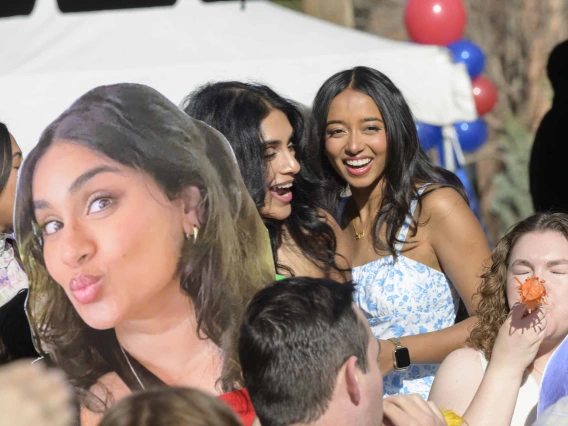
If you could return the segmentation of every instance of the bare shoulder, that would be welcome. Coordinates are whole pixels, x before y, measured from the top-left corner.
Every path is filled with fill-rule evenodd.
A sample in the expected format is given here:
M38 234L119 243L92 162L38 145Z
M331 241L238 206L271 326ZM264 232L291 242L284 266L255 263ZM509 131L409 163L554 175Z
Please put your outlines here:
M454 351L447 356L442 363L436 375L433 387L433 396L438 393L439 388L443 388L444 391L458 390L460 387L465 385L474 387L476 390L482 380L484 374L479 352L471 348L461 348Z
M449 368L455 366L459 366L460 368L464 368L464 366L471 367L478 367L479 371L483 373L481 364L480 359L480 353L476 350L472 348L468 347L464 347L456 350L450 353L444 360L442 364Z
M457 414L462 415L470 404L483 378L483 369L481 364L479 352L471 348L461 348L450 353L442 363L435 377L428 399L434 402L440 406L451 407Z
M422 200L422 204L423 212L433 216L433 218L443 218L456 210L465 209L470 210L469 205L459 192L453 188L449 187L445 187L438 185L432 185L430 191Z
M449 238L454 238L459 235L475 242L475 246L483 246L484 250L483 257L485 258L489 249L488 248L485 235L478 220L467 202L455 189L446 187L439 187L424 198L422 204L422 209L420 221L425 223L425 227L433 238L439 242L445 241Z

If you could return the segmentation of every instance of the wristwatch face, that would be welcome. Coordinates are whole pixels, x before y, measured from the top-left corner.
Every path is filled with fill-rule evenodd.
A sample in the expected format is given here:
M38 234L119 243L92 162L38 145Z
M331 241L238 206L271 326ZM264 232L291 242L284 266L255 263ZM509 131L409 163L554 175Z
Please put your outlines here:
M399 370L405 369L409 367L410 365L410 357L409 352L407 348L403 347L395 350L394 353L395 358L396 362L396 369Z

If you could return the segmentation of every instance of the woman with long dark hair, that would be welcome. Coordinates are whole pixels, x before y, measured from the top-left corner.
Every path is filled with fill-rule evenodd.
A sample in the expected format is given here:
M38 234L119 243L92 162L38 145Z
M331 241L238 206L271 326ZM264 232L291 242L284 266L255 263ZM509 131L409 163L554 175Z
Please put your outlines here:
M82 397L82 425L98 424L103 412L117 400L134 391L167 385L194 387L215 394L241 388L241 376L236 349L237 327L247 302L257 290L274 280L274 269L267 232L243 184L230 146L219 132L190 117L156 91L143 85L120 84L95 88L81 97L46 129L22 167L16 202L16 233L30 283L28 310L37 349L64 370Z
M188 96L182 107L190 116L203 121L224 134L233 148L245 183L268 229L277 273L283 275L322 277L327 276L342 281L349 277L349 264L342 233L335 220L323 208L323 182L313 168L314 152L308 152L309 129L303 115L295 104L279 95L265 85L231 81L207 84Z
M338 221L351 247L354 281L358 283L356 301L366 315L376 337L381 339L381 370L385 373L385 394L419 393L426 398L439 364L449 353L463 345L468 335L468 328L476 319L470 318L454 325L461 296L469 314L474 315L476 304L472 297L478 286L483 263L490 255L488 244L480 225L470 209L463 186L455 175L433 164L420 146L412 114L401 92L383 73L367 67L357 67L333 75L320 88L314 101L313 109L322 167L331 185L326 196L328 210L338 212ZM352 196L340 199L345 189L350 189Z

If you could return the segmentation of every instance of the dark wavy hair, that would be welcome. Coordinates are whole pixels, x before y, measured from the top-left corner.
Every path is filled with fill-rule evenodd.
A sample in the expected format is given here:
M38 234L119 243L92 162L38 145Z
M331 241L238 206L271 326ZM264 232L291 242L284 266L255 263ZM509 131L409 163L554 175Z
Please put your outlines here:
M11 173L12 165L12 146L11 141L10 134L7 127L4 123L0 122L0 163L1 167L0 174L0 193L3 191L9 179Z
M224 356L221 380L222 389L226 391L240 387L241 376L236 349L237 326L247 303L256 291L274 280L274 270L267 233L241 179L235 159L225 138L218 132L203 123L191 118L154 89L136 83L97 87L85 94L47 128L23 165L18 186L16 205L16 232L24 264L30 283L30 292L27 308L38 352L49 357L66 372L73 385L84 393L86 404L92 399L88 391L104 374L115 371L132 390L139 387L122 355L114 330L97 330L90 327L81 319L63 290L49 274L44 260L42 234L34 214L32 184L36 165L55 142L65 140L86 147L126 166L151 176L169 198L174 200L187 187L196 186L201 194L200 217L202 221L199 237L195 242L186 241L179 258L178 271L182 291L189 296L195 307L199 333L210 339L223 350ZM164 385L159 379L132 358L146 387Z
M510 310L507 298L507 272L510 260L510 255L514 247L520 238L529 233L551 231L561 233L568 241L568 213L537 213L513 226L498 243L492 253L492 264L481 277L482 282L476 295L479 301L477 312L478 321L466 342L472 348L483 351L487 361L491 358L492 350L500 328L506 320Z
M380 178L386 183L382 200L373 222L373 243L376 251L389 253L396 257L397 233L404 223L414 197L418 198L418 219L412 218L410 236L414 237L417 233L422 206L422 200L429 194L442 187L452 187L468 202L468 198L462 183L454 174L434 164L420 146L414 119L410 109L401 92L386 75L374 69L360 66L337 73L328 79L319 90L314 100L312 111L316 128L315 133L319 142L318 160L322 166L323 172L330 183L325 195L326 208L331 214L336 215L341 195L348 185L334 169L325 154L325 139L326 125L330 106L334 98L346 89L352 89L363 93L372 98L382 114L387 138L387 160L383 174ZM416 186L426 183L436 184L418 196ZM386 224L386 241L381 240L379 230Z
M196 90L185 99L182 106L186 113L210 125L225 135L233 147L246 186L258 208L263 207L267 189L267 166L263 154L261 123L273 109L281 111L286 115L293 129L293 141L295 145L297 159L301 167L299 173L294 177L295 183L292 189L291 215L283 221L262 218L269 231L273 256L277 272L294 275L293 269L278 263L277 251L282 239L282 232L284 225L295 242L309 260L323 270L335 269L344 273L335 263L336 240L333 228L323 220L323 189L326 183L318 175L318 170L314 169L317 152L309 150L308 138L309 128L305 118L295 103L282 97L265 85L231 81L208 84Z

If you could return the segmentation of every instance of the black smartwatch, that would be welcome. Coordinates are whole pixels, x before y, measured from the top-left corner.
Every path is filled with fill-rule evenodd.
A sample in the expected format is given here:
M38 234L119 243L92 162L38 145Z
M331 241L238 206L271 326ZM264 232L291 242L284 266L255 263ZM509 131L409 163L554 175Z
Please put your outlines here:
M390 341L395 345L395 349L393 355L394 369L397 371L403 371L408 369L411 364L409 351L408 348L404 347L398 339L393 337L388 339Z

